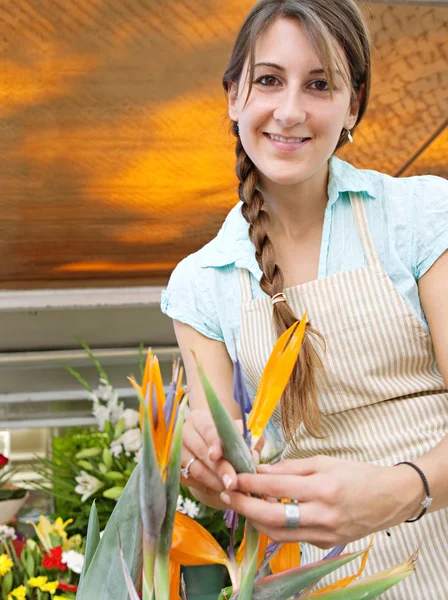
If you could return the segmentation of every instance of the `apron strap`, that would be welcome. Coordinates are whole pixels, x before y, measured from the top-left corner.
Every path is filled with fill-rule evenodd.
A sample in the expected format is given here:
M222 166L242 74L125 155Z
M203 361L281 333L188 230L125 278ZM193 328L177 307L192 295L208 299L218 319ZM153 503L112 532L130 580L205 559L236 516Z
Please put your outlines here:
M250 278L250 274L248 270L242 268L238 268L238 274L240 286L242 303L246 303L252 301L252 292Z
M366 259L368 266L381 265L371 234L366 215L363 199L361 193L349 193L352 208L361 243Z

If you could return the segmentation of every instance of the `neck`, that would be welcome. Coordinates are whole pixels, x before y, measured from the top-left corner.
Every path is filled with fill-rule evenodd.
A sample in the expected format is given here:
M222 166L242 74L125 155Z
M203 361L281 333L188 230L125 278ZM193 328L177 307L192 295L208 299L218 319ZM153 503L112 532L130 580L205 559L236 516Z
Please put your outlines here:
M263 195L266 210L271 218L271 231L285 237L294 239L305 231L309 231L312 226L321 226L328 200L327 192L329 171L327 162L320 170L307 180L291 186L279 185L269 180L261 179L260 190Z

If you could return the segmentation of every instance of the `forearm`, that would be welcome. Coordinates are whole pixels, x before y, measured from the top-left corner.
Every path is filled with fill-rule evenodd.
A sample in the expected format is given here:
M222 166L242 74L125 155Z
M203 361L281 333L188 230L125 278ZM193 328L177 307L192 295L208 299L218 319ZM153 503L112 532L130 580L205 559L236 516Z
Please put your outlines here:
M448 507L448 435L446 435L438 445L434 447L431 451L414 461L417 466L422 470L426 477L429 485L431 496L433 500L428 512L434 511Z

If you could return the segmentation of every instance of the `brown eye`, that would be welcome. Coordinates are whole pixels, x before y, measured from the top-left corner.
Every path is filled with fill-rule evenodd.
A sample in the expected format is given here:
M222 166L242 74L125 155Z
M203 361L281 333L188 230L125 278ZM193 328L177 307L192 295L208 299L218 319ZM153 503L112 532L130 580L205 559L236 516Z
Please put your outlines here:
M323 92L325 91L329 91L328 84L326 80L317 80L312 83L311 86L316 86L312 89Z
M266 75L257 79L255 83L259 83L263 86L268 87L276 86L280 83L277 77L270 75Z

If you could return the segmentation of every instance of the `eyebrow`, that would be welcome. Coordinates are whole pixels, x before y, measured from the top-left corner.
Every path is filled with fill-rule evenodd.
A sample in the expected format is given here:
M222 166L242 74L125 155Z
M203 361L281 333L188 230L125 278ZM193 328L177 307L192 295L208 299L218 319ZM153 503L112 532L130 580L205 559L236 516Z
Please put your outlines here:
M270 62L259 62L254 65L254 68L258 67L263 66L274 68L277 70L284 72L286 69L280 65ZM317 68L310 71L309 74L313 75L316 74L325 74L325 70L324 69L320 67L321 68ZM337 69L335 74L342 75L339 69Z

